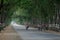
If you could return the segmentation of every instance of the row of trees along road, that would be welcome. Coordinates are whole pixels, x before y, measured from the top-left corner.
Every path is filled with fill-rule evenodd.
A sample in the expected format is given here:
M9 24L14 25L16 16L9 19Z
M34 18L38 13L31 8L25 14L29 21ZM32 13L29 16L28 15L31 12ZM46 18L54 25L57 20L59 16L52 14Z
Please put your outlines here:
M26 21L33 23L33 24L41 23L42 24L42 23L47 23L47 24L60 24L60 21L59 20L60 20L60 0L0 0L0 23L5 23L5 24L8 24L11 21L11 17L14 16L13 14L14 14L14 12L17 12L17 10L22 11L18 9L22 9L23 11L25 10L26 12L23 12L23 14L21 14L22 12L21 13L19 13L19 15L16 15L16 17L20 17L20 20L23 19ZM24 14L24 15L23 15ZM7 22L8 21L8 22Z

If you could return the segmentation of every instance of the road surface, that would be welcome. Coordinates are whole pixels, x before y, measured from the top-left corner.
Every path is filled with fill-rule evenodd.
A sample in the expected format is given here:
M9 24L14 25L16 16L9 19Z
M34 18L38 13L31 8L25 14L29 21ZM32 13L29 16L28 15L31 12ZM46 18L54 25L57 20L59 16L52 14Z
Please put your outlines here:
M17 26L19 25L14 25L13 27L15 30L19 35L22 39L23 40L60 40L60 35L51 33L43 32L39 31L35 28L29 28L29 30L25 30L25 26L21 25Z

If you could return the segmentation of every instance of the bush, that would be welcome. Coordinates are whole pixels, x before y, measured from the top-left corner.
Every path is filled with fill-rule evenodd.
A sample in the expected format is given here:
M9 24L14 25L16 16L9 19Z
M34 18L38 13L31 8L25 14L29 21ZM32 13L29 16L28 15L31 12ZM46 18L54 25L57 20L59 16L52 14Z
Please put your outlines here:
M0 31L4 29L2 28L4 27L0 26Z
M0 25L0 31L3 30L5 30L3 29L7 26L3 25Z

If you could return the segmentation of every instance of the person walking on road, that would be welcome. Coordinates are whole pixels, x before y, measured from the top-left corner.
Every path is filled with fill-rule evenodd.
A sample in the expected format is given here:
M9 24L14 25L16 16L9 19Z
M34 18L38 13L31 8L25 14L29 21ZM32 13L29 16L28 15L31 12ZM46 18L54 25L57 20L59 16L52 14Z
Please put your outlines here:
M38 30L42 31L42 27L41 24L38 24Z
M26 30L28 30L29 26L29 23L26 23L25 26L26 26Z

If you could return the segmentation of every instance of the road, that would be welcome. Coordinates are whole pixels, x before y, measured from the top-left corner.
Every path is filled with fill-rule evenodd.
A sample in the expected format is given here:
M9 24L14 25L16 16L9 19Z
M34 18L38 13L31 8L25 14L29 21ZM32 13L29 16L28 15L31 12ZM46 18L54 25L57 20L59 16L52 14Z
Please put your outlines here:
M52 33L50 33L39 31L35 28L29 28L29 30L25 30L25 26L22 25L18 26L14 25L13 27L15 30L19 35L22 39L23 40L60 40L60 35Z

